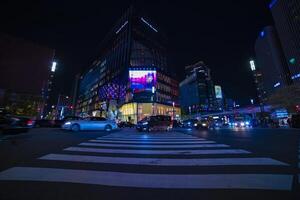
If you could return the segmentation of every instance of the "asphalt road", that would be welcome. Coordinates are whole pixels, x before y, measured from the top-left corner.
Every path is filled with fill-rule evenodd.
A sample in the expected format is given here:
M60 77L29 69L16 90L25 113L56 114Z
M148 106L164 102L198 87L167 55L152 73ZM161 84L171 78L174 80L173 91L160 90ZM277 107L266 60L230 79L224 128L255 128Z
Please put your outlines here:
M77 133L67 132L57 129L32 129L30 132L11 136L0 136L0 199L8 200L17 199L134 199L256 199L300 199L299 173L300 146L299 142L300 130L282 129L226 129L191 131L182 129L166 133L139 133L132 129L125 129L111 133L97 132L83 132Z

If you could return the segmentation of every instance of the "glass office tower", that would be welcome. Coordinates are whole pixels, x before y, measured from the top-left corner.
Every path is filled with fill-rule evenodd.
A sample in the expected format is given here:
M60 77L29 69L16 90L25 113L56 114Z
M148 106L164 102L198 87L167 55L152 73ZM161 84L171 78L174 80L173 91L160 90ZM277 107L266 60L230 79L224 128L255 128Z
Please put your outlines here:
M300 0L272 0L269 6L273 16L275 24L281 43L288 65L289 70L291 74L291 78L294 83L300 83Z
M79 82L79 93L77 103L77 113L82 115L105 116L111 118L118 118L125 121L131 121L136 122L146 116L160 114L167 114L175 117L180 115L177 101L179 93L178 83L171 75L171 70L167 67L166 48L166 38L156 25L146 16L142 14L132 6L125 13L107 35L100 47L100 55L82 75Z

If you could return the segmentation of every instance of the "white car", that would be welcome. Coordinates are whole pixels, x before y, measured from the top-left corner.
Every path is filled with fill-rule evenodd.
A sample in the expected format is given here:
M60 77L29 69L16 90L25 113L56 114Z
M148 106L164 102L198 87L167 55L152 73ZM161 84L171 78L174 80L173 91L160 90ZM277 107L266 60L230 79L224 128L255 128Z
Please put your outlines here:
M62 125L62 129L66 130L70 130L76 132L83 130L104 130L108 132L109 132L118 128L117 123L113 120L107 120L106 118L100 117L89 117L81 120L77 120L67 121Z

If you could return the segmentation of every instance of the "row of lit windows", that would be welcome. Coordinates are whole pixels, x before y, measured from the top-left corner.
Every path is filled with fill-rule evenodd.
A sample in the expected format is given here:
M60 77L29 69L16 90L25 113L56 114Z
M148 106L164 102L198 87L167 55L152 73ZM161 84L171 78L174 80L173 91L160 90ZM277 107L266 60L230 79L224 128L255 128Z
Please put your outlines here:
M160 73L157 73L157 79L162 81L166 83L175 87L178 87L178 82L171 78L167 76Z

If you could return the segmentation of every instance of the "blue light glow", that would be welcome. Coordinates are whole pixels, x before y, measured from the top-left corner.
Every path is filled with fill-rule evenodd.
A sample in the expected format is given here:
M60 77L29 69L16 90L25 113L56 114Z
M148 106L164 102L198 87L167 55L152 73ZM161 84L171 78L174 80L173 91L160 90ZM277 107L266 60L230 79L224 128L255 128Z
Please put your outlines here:
M148 139L148 135L143 135L142 138L144 139Z
M294 79L292 80L300 78L300 73L299 73L295 75L294 75L290 78Z
M272 9L274 7L278 0L274 0L269 4L269 8Z
M274 87L275 88L280 86L282 84L279 82L275 84Z
M265 36L265 32L263 31L261 31L260 36L263 37Z

